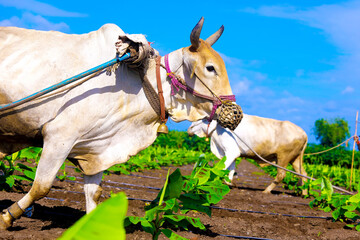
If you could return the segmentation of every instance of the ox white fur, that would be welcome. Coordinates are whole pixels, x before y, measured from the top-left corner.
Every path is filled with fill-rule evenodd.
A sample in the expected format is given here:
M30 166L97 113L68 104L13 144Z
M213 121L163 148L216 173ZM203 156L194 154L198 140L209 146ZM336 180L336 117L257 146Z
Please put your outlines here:
M306 175L303 165L303 155L307 142L307 135L300 127L288 121L281 121L244 114L242 121L237 127L234 132L262 157L267 160L277 162L278 165L285 167L290 163L294 168L296 172ZM205 137L207 131L211 139L210 146L213 154L220 159L226 156L225 168L230 170L229 179L232 180L235 172L235 159L239 157L252 158L250 159L260 160L252 151L233 134L230 130L222 128L216 121L212 121L208 127L208 121L204 119L193 123L188 129L188 134L193 135L195 134L200 137ZM264 191L264 193L270 193L285 176L285 170L279 169L275 179ZM307 193L304 190L303 194Z
M76 87L40 98L10 110L0 113L0 157L10 154L28 146L41 146L43 149L32 188L22 199L15 203L0 216L0 229L9 228L14 220L22 215L23 210L48 193L59 169L67 157L73 161L85 174L85 192L88 212L95 208L100 192L99 185L103 171L112 165L125 162L132 156L152 144L157 136L157 129L161 122L159 117L152 108L145 95L139 73L136 69L131 69L121 63L114 74L108 75L104 72ZM85 34L68 34L52 31L40 31L9 27L0 27L0 104L6 104L20 99L114 58L116 53L115 44L120 36L125 36L124 32L115 24L106 24L98 30ZM198 92L209 95L208 90L198 81L199 77L218 95L232 95L224 62L216 51L211 47L221 35L223 27L206 40L199 39L203 21L203 17L191 33L191 45L169 53L170 68ZM195 121L210 115L213 103L196 97L182 90L171 96L171 84L163 68L160 72L165 101L165 107L171 119L176 122L186 120ZM156 90L155 58L149 58L145 74ZM126 35L127 40L148 45L146 37ZM208 65L215 69L217 74L208 74ZM164 66L164 58L160 61Z

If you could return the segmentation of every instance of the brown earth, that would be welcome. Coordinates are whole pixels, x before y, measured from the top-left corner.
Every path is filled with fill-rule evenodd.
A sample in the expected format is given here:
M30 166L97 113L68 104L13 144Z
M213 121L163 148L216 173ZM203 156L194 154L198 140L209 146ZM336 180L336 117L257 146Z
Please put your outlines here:
M262 191L272 180L259 169L246 161L242 161L237 168L236 185L224 199L216 205L212 212L212 217L198 213L190 215L199 217L208 230L202 232L195 229L191 231L177 231L178 234L189 239L197 240L208 239L258 239L355 239L360 239L360 233L344 227L345 223L331 221L330 214L318 210L312 209L308 206L309 200L294 195L291 191L285 190L280 186L275 189L271 195L263 194ZM0 239L56 239L69 227L85 214L85 208L82 179L78 177L77 182L56 181L48 197L37 202L34 207L34 213L31 218L23 217L15 221L14 225L7 231L0 231ZM109 196L110 192L124 191L129 199L129 203L127 215L143 216L146 200L153 200L164 183L167 171L167 167L160 170L147 171L131 175L114 175L106 176L103 185L104 193L103 200ZM25 194L12 192L0 192L0 208L4 209L9 206L15 201L20 199ZM151 239L150 235L144 232L139 228L127 228L127 239ZM183 175L190 173L192 166L184 166L180 168ZM80 177L79 173L70 173L75 175ZM168 239L162 235L159 239Z

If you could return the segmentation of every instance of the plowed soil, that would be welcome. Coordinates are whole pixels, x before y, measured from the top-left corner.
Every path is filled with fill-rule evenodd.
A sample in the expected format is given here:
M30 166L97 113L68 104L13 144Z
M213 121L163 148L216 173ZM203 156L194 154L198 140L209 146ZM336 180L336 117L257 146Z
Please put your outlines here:
M331 221L330 214L308 207L310 200L296 196L290 191L286 190L280 185L270 195L261 193L273 179L256 167L246 161L242 161L237 168L237 174L235 178L235 186L228 195L212 209L212 217L198 213L190 215L199 217L208 230L199 232L195 229L188 231L177 231L178 234L189 239L197 240L208 239L252 239L256 238L275 239L346 239L350 240L360 239L360 233L350 229L345 229L345 223ZM0 231L0 239L56 239L69 227L85 214L85 205L82 180L79 173L71 172L70 175L77 176L77 181L73 182L67 181L56 181L51 191L46 198L38 201L34 206L34 213L31 218L23 217L15 221L12 227L6 231ZM144 171L140 173L129 175L113 175L106 176L102 184L104 190L102 200L107 199L111 192L124 191L129 199L129 203L127 215L140 216L144 215L145 200L153 200L164 183L168 167L160 170ZM0 192L0 208L4 209L25 195L24 193L8 192ZM144 232L139 228L127 228L127 239L151 239L150 235ZM183 175L190 173L192 166L179 167ZM159 239L167 239L164 235Z

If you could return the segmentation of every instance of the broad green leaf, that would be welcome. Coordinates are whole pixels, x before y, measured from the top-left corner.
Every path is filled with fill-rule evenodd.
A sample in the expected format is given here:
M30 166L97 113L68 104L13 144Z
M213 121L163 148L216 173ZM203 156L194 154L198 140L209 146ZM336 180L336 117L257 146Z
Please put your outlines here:
M12 175L15 179L20 180L22 180L32 182L33 180L33 179L26 176L18 175Z
M328 206L322 209L324 212L329 212L333 210Z
M113 196L109 199L102 203L98 205L98 207L88 214L84 216L65 232L59 239L62 240L85 240L114 239L114 235L119 240L125 239L124 219L127 211L127 199L125 193L120 193Z
M224 196L230 192L230 189L228 185L224 184L221 182L219 182L219 183L215 185L215 184L208 186L199 186L198 188L202 190L210 193L211 194L217 194L221 196Z
M345 205L347 201L347 199L350 197L347 195L339 195L333 194L332 200L331 201L331 205L332 203L333 207L337 208Z
M26 175L25 176L29 178L33 181L35 177L35 172L36 174L35 170L33 171L25 170L22 172Z
M168 186L169 186L167 190L167 198L169 199L174 198L178 198L180 195L182 191L182 188L184 183L182 175L179 169L177 168L169 177L169 181Z
M18 163L17 166L19 169L24 170L33 171L35 168L30 167L25 165L21 163Z
M156 214L157 214L159 210L159 206L155 206L155 207L148 210L146 210L145 216L146 220L151 221L152 221L156 218Z
M225 156L216 164L215 164L213 168L217 170L223 170L225 167L226 156Z
M357 218L355 217L360 218L360 216L355 213L355 212L348 211L344 213L345 217L349 218L350 219Z
M340 218L341 214L341 208L340 208L336 209L336 210L332 212L332 217L333 215L334 220L338 220Z
M198 202L192 201L185 201L184 203L183 201L182 211L195 210L199 212L201 212L206 213L210 218L211 216L211 208L210 210L209 206L205 206L197 203Z
M186 220L193 226L202 230L205 230L206 229L205 226L204 226L199 218L186 217Z
M184 238L179 235L178 235L169 229L161 229L161 232L167 237L171 240L189 240L186 238Z
M215 176L216 177L221 179L222 178L223 178L228 175L230 171L229 170L217 169L211 169L211 171Z
M207 196L206 197L210 205L211 204L216 204L222 200L224 198L220 195L216 194L207 194Z
M311 182L311 185L321 185L322 183L322 179L320 178L316 179L315 181Z
M356 225L355 229L358 231L360 231L360 224Z
M180 195L182 191L182 188L184 183L183 178L179 169L176 169L168 178L168 183L164 185L163 189L165 189L165 185L167 185L165 192L165 194L162 192L164 191L162 189L160 194L164 194L164 197L163 195L164 200L175 198L178 198Z
M184 203L189 202L198 204L202 204L207 203L206 196L208 194L201 191L197 192L195 192L186 194L182 194L179 198L180 201Z
M169 177L170 169L169 167L167 175L166 180L162 189L161 192L159 203L159 205L161 205L165 195L167 188Z
M11 157L12 161L13 161L17 160L19 156L19 152L16 152L12 154Z
M194 218L186 216L180 215L163 215L163 217L171 220L175 222L179 223L183 221L186 221L187 223L192 225L192 226L200 229L205 230L205 227L201 222L199 218ZM187 224L181 224L179 225L185 228L186 228Z
M173 209L176 203L176 199L174 198L164 201L159 207L159 210L165 211L168 210Z
M151 223L153 222L149 222L148 220L143 219L139 222L141 222L142 227L144 231L153 235L155 231L155 226Z
M193 190L196 185L198 181L198 179L189 179L188 181L184 181L183 187L182 190L186 192L188 192L192 190Z
M360 193L358 193L352 196L347 200L350 202L359 203L360 201Z
M141 217L133 216L129 216L125 218L124 225L126 227L132 224L136 225L137 224L143 219Z
M6 178L6 182L9 186L10 188L13 187L13 186L15 182L14 176L12 175L13 176L8 176L10 177Z
M198 171L197 171L194 177L194 178L198 178L199 180L198 185L202 185L207 182L210 177L210 170L206 168L202 168Z
M333 192L333 188L331 183L328 178L323 177L322 179L322 183L321 185L322 189L321 191L323 195L324 193L327 197L327 199L328 203L331 199Z
M72 176L67 176L68 179L72 181L75 181L76 179L76 177Z
M36 147L29 147L24 149L19 152L19 158L33 159L37 160L40 156L42 151L42 148Z
M342 208L347 210L348 211L354 211L358 206L355 204L352 204L348 205L342 206Z
M186 219L186 216L180 215L163 215L164 220L165 219L169 219L175 222L179 222Z

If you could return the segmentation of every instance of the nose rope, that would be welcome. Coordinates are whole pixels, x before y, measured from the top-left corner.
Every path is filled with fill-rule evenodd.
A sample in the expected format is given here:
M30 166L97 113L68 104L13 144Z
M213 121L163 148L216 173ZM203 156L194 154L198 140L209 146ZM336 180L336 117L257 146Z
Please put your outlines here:
M178 91L181 89L190 93L194 95L195 96L203 98L209 100L213 102L213 106L209 119L209 123L212 120L218 107L226 102L231 101L236 102L235 95L222 95L218 96L200 79L197 75L197 78L210 92L213 96L213 97L208 96L197 92L186 84L186 83L182 78L178 76L173 72L171 71L169 63L168 55L165 55L164 59L165 63L165 66L161 65L162 67L166 69L167 73L167 76L170 78L171 82L171 96L175 95L175 90Z

